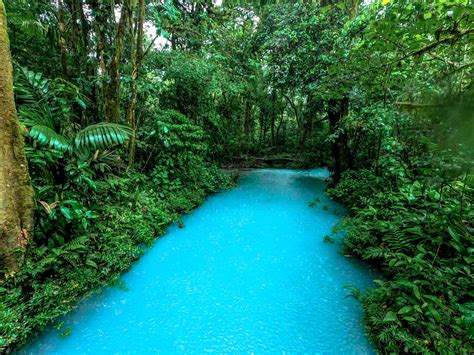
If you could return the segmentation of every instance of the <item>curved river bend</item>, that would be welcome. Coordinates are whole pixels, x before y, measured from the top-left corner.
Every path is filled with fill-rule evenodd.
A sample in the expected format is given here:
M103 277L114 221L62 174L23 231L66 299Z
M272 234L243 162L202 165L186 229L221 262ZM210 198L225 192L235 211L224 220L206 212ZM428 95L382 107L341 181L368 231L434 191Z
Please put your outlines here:
M340 245L324 243L323 238L340 218L337 213L343 209L324 195L326 170L303 171L259 169L244 173L237 187L210 197L204 204L184 219L185 229L174 226L121 278L127 289L109 288L85 301L64 320L73 332L64 338L51 328L19 353L82 354L145 353L206 352L304 352L333 354L374 353L363 331L361 306L348 293L344 286L351 285L361 288L370 286L376 274L363 265L340 254ZM316 198L322 200L313 209L307 205Z

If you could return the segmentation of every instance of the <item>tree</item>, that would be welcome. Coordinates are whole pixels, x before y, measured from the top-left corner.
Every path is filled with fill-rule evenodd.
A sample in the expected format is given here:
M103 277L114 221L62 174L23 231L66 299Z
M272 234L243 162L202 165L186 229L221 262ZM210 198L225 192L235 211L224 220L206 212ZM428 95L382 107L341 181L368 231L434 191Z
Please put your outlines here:
M33 215L34 205L33 190L28 172L26 157L24 151L24 144L15 106L13 92L12 63L8 39L6 15L4 3L0 0L0 64L0 114L0 237L0 262L2 266L15 272L19 267L18 260L15 255L16 249L24 247L28 241L33 227Z
M131 55L130 61L132 69L131 78L132 83L130 88L131 94L131 99L127 111L127 122L134 131L137 127L136 116L136 111L138 94L137 87L137 82L144 54L143 49L144 33L145 7L146 3L145 0L139 0L137 6L138 6L137 11L136 21L133 21L133 13L129 15L130 19L129 23ZM135 153L136 136L134 132L131 138L129 146L129 165L132 165L134 161ZM136 47L134 42L136 36Z

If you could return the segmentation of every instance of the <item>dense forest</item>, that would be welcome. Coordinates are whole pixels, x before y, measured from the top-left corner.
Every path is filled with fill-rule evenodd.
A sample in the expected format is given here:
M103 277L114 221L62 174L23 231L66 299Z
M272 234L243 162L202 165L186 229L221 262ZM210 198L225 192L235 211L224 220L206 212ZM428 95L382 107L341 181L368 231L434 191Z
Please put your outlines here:
M27 340L76 306L77 302L101 286L113 284L173 222L202 203L209 194L232 186L235 178L224 170L263 166L297 168L327 166L332 174L328 194L350 210L338 229L344 231L343 253L376 266L384 276L372 290L352 293L362 303L368 335L379 353L447 353L466 354L474 352L474 290L473 286L474 234L474 6L472 0L324 0L278 1L196 0L0 0L0 350L8 353L25 344Z

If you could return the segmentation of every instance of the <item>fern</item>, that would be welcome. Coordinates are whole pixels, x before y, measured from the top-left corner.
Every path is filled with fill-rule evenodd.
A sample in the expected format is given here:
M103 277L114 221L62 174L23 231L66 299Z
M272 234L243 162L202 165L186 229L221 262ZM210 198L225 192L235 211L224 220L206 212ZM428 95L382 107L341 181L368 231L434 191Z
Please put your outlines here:
M81 236L72 240L68 243L63 246L62 249L66 251L83 251L87 249L87 245L86 245L89 241L89 237L87 236Z
M403 250L405 249L409 249L413 244L415 240L412 236L398 229L393 231L388 232L384 235L383 240L392 250L397 251Z
M363 256L364 259L374 259L383 258L387 253L389 251L382 247L368 247L364 253Z
M74 267L78 267L80 265L82 253L87 250L87 244L89 240L89 236L81 236L72 240L68 243L58 248L52 249L52 252L55 256L55 258L61 258L65 261L70 264Z

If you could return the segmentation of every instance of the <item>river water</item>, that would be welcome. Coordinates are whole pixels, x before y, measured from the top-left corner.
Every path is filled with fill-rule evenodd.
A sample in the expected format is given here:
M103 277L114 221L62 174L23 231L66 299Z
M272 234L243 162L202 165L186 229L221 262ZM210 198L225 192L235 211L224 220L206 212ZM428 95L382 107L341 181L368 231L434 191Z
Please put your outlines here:
M350 295L345 286L370 287L377 274L361 263L341 255L339 242L332 244L323 241L343 213L343 208L329 199L324 192L327 172L324 168L307 171L258 169L244 173L235 189L211 196L203 205L183 219L186 228L173 227L120 279L127 288L110 287L82 302L78 308L65 318L65 323L72 331L69 336L62 337L53 329L48 330L19 353L78 354L149 353L258 352L297 352L335 354L362 354L374 353L362 326L363 315L360 305ZM313 208L307 205L317 198L321 199Z

